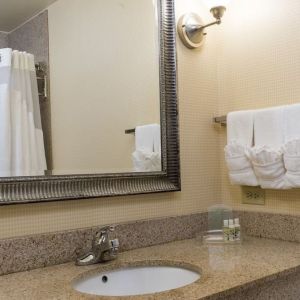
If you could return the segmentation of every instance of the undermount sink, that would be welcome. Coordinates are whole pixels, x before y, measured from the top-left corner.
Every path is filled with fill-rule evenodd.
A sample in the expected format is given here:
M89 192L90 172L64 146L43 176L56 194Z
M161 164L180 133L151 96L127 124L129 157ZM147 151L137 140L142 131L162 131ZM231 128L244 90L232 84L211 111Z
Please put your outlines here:
M149 294L161 292L186 286L200 279L200 275L199 272L193 271L183 267L169 266L136 266L134 267L129 267L88 275L83 278L75 280L73 283L73 288L82 293L104 296L128 296Z

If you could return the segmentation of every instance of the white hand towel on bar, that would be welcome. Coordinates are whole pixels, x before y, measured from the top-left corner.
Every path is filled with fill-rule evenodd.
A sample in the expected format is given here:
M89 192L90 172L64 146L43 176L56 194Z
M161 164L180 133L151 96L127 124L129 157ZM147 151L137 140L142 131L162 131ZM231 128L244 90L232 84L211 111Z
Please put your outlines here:
M135 134L135 139L136 149L132 156L134 168L135 172L140 172L161 171L161 153L160 130L160 125L156 124L149 124L151 125L140 126L136 127Z
M252 162L255 173L262 188L269 189L285 189L290 188L286 185L284 177L286 172L284 165L282 149L284 141L284 128L283 124L284 114L284 106L279 107L275 107L256 111L254 117L254 141L255 147L249 149L248 154L249 158Z
M233 112L228 114L227 119L227 145L224 150L225 152L225 158L229 172L229 177L232 184L237 185L257 186L258 182L252 167L251 162L248 158L246 154L247 149L252 146L253 142L253 111L241 111L237 112Z
M285 177L286 184L293 188L300 188L300 104L292 105L286 106L284 113L284 136L285 144L283 148L283 152L285 167L287 171Z
M227 115L227 141L230 142L234 141L240 143L240 144L245 146L250 147L253 145L253 133L254 127L253 129L254 123L253 119L254 117L254 111L250 110L246 111L240 111L232 112Z

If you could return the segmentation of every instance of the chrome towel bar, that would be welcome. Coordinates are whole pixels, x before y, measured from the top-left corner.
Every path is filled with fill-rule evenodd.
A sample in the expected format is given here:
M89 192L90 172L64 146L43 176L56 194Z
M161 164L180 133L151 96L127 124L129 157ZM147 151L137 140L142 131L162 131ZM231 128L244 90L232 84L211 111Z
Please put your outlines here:
M221 125L222 126L226 126L227 122L227 116L225 115L221 116L215 117L213 119L213 122Z

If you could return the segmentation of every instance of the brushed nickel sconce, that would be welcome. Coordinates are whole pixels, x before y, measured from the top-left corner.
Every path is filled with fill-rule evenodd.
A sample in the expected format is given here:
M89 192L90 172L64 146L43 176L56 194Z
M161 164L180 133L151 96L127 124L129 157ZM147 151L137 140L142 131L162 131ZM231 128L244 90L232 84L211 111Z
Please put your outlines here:
M222 21L221 20L226 10L226 4L231 0L203 0L208 7L213 16L217 20L208 24L204 24L201 18L195 13L191 13L181 16L178 22L177 29L182 42L187 47L191 49L195 49L201 47L203 44L205 39L206 33L204 29L213 25L220 25Z

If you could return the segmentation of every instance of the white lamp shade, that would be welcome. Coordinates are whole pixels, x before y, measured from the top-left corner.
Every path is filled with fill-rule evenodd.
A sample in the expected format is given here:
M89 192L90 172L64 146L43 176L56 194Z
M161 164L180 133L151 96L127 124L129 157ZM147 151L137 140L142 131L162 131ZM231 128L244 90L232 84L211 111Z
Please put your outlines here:
M203 0L204 3L208 8L210 10L215 7L224 6L222 7L227 7L227 4L231 1L229 0Z

